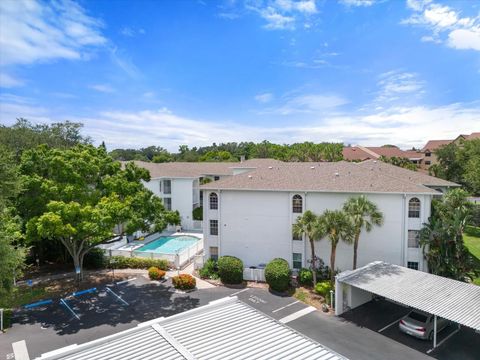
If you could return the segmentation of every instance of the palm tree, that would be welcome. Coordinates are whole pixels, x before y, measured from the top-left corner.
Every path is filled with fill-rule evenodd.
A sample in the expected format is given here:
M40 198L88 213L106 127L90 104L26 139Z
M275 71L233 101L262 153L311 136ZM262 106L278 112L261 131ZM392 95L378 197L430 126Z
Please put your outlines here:
M319 218L321 233L328 238L331 244L330 269L331 281L332 285L334 283L335 265L336 249L339 242L343 241L349 244L353 243L354 235L354 224L348 215L343 210L326 210Z
M316 282L316 267L314 242L322 238L320 231L319 222L318 216L308 209L304 214L298 217L296 223L294 224L292 229L295 236L301 236L305 235L307 239L310 243L311 251L312 264L313 286L315 286Z
M357 253L360 234L363 228L368 232L372 231L373 226L381 226L384 220L382 212L379 211L377 205L368 200L366 196L362 195L361 196L349 198L344 204L343 209L350 217L354 225L355 230L355 234L353 246L354 251L353 256L353 269L356 269L357 265Z

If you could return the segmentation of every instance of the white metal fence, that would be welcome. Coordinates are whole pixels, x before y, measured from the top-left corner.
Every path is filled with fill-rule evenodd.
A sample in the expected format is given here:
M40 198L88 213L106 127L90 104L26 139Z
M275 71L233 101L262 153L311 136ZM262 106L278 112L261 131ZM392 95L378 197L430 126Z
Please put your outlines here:
M103 249L105 254L110 257L115 256L134 257L156 259L162 259L166 260L177 268L181 268L186 264L196 255L203 251L203 239L201 239L196 242L188 247L183 249L175 254L158 253L146 251L138 251L134 249L130 250L124 249ZM145 240L147 242L148 240L148 236Z
M249 281L256 281L265 282L265 271L264 269L260 269L244 268L243 275L243 279Z

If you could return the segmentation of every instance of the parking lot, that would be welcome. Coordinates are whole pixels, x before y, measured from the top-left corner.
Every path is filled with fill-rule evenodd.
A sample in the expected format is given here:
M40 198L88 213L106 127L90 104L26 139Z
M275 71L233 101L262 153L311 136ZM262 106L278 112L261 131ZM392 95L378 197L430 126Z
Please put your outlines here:
M380 302L360 307L342 317L324 314L290 296L280 296L260 288L239 288L216 287L184 293L174 289L169 281L162 283L154 283L140 276L130 281L111 287L115 295L109 292L104 285L95 291L65 298L68 307L61 304L58 298L51 304L30 309L22 309L14 313L14 325L6 334L0 335L0 359L12 359L12 343L25 340L31 359L35 358L43 353L73 344L79 344L103 337L135 326L139 323L159 317L168 316L209 303L210 301L229 296L237 296L240 300L273 318L280 321L350 359L371 360L392 359L426 360L434 357L440 359L474 359L473 344L478 343L479 335L468 333L465 338L456 339L464 335L457 334L438 350L427 355L424 351L431 343L407 337L403 339L394 325L379 333L378 331L405 313L407 309Z
M345 313L341 317L346 320L360 326L382 334L382 335L432 357L439 359L478 359L477 348L475 345L480 340L480 336L473 331L467 328L462 328L458 331L457 324L452 324L441 331L437 335L437 342L438 346L435 350L431 341L418 339L401 332L398 327L398 323L402 317L409 313L410 309L386 300L374 300Z

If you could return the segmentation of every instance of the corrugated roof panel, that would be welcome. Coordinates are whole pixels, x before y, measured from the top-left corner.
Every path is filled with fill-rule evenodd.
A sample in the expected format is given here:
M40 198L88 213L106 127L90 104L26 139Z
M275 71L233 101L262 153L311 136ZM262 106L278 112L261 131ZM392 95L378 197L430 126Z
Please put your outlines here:
M353 271L344 272L337 277L339 281L387 298L410 307L424 311L480 331L480 287L475 285L403 267L382 262L375 262Z
M194 359L223 360L278 359L337 360L346 359L339 355L240 301L236 298L232 297L198 308L163 319L163 318L142 324L135 328L73 348L69 347L56 353L45 354L42 359L52 359L77 360L83 359L102 360L114 359L127 360L134 359L151 360L158 359L167 360Z

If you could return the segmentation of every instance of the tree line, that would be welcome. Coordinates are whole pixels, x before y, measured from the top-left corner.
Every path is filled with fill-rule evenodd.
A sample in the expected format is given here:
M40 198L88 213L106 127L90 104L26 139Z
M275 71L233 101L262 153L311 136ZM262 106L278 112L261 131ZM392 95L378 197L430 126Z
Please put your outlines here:
M115 149L109 153L114 159L126 161L137 160L159 163L176 161L185 162L233 162L238 161L242 158L248 159L257 158L270 158L285 161L297 161L301 162L314 161L338 161L343 159L342 151L343 147L343 143L332 143L324 142L318 143L308 142L289 144L275 144L266 140L259 143L249 142L231 142L218 144L214 143L210 146L198 147L190 147L186 145L181 145L177 153L171 153L159 146L151 146L139 149Z

